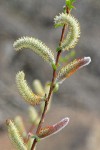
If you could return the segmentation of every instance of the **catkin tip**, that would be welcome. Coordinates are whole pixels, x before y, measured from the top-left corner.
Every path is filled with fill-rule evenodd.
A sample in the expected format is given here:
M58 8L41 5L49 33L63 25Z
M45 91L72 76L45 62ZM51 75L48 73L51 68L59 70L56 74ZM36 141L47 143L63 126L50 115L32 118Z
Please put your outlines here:
M85 66L86 65L87 65L91 63L91 57L84 57L84 59L86 62Z

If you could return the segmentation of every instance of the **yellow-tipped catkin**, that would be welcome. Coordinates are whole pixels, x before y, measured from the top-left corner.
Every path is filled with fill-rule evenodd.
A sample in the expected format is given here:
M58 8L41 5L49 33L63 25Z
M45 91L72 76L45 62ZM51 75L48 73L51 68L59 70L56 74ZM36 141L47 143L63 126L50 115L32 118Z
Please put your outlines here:
M10 140L11 140L14 146L15 146L17 150L27 150L26 146L25 145L21 136L20 135L20 134L13 121L9 120L6 121L6 122L8 130Z
M32 124L37 125L38 125L38 124L40 120L40 119L37 112L35 108L30 106L28 110L29 116L29 118Z
M36 54L40 56L50 64L53 65L51 64L55 64L54 54L52 52L46 45L39 40L31 37L23 37L14 42L14 46L13 44L14 47L17 51L23 49L24 48L28 48L35 52Z
M91 58L89 57L84 57L80 59L76 59L61 69L58 73L56 80L56 82L61 83L67 78L71 76L73 74L79 69L83 67L88 65L91 61Z
M61 13L61 14L58 15L60 16L56 16L54 20L55 24L55 26L64 25L65 24L66 26L66 23L69 27L69 31L65 39L61 44L61 49L64 50L69 50L70 48L74 48L77 43L80 36L80 26L78 22L74 17L69 14L65 13Z
M25 79L24 80L25 76L25 75L23 71L21 71L17 73L16 78L16 83L19 91L21 95L24 99L25 101L34 106L35 105L39 104L43 99L43 98L39 96L34 94L28 85Z
M22 137L25 138L27 137L27 133L24 125L22 117L18 116L16 116L14 120L14 122Z
M36 93L41 96L44 96L45 94L43 87L40 81L38 80L34 80L33 82L33 86Z

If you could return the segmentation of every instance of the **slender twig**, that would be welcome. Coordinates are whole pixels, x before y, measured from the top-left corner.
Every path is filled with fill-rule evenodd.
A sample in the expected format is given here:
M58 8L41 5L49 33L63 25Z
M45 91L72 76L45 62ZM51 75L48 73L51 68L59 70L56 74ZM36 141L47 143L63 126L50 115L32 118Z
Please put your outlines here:
M56 77L56 71L54 68L53 73L53 75L51 84L49 93L47 99L46 98L44 109L42 114L41 119L37 128L36 134L38 134L42 126L42 124L44 121L44 120L47 110L49 102L50 99L53 93L55 79ZM64 25L62 31L60 40L59 45L60 47L62 40L63 42L65 30L66 29L66 25ZM58 51L56 59L56 68L58 65L59 58L61 54L61 51L62 50ZM38 140L34 139L31 149L31 150L35 150L35 147L37 143L37 141ZM69 11L70 11L68 7L66 7L66 13L70 14L69 13Z

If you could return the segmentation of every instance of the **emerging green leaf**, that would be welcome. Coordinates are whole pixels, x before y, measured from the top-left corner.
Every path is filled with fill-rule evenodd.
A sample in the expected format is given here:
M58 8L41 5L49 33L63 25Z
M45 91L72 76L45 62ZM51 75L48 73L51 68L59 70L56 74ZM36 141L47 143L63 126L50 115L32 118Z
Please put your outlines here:
M61 47L57 47L56 50L57 52L61 51Z
M57 92L59 89L59 84L57 82L54 86L54 90L52 91Z
M30 137L36 139L36 140L38 143L41 139L36 135L32 135L34 136Z
M66 0L66 4L69 9L70 9L74 8L73 3L77 0Z
M54 63L52 66L53 70L57 70L57 67Z

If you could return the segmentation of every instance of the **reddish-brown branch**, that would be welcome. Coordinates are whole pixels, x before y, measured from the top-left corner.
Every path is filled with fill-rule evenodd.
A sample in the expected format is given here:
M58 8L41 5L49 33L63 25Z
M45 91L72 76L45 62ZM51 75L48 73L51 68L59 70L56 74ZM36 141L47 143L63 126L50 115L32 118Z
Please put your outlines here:
M38 134L40 130L45 117L47 110L49 102L49 100L53 92L54 85L54 81L56 77L56 70L53 71L53 76L51 85L48 97L46 100L43 113L42 114L40 122L37 129L36 134ZM58 62L61 52L60 50L57 54L56 63L56 67L58 64ZM31 150L34 150L35 146L36 146L37 140L35 139L32 146Z
M49 94L45 102L44 110L43 111L40 122L37 128L36 134L38 134L42 126L42 124L44 121L44 120L47 110L49 102L50 99L53 93L55 79L56 77L56 70L53 70L53 75L50 89ZM64 25L62 31L60 40L59 45L60 47L62 40L63 42L65 30L66 29L66 25ZM61 54L61 51L58 51L56 59L56 68L58 65L59 58ZM35 138L34 141L32 145L31 150L35 150L36 144L37 144L37 140ZM67 6L66 8L66 13L70 14L69 13L69 10Z

